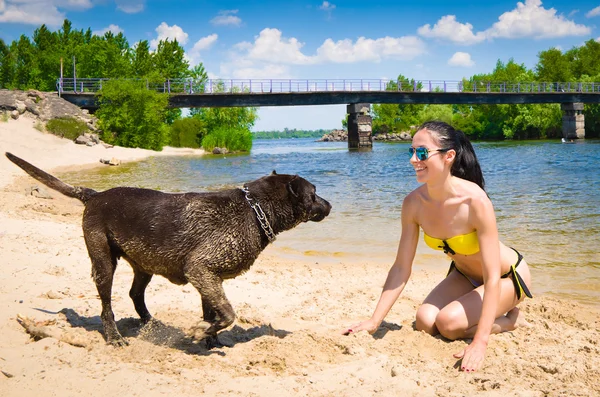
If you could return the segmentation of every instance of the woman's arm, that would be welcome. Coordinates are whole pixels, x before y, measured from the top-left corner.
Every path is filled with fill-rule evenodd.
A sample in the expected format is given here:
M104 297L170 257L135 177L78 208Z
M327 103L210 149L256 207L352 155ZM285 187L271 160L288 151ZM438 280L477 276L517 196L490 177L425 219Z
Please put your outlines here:
M402 208L401 221L402 227L401 236L395 261L390 269L381 295L374 312L370 319L361 323L355 325L343 332L347 334L364 330L370 333L374 333L384 319L403 290L411 274L412 264L415 255L419 234L419 226L416 220L416 208L418 204L416 194L409 194L403 202Z
M475 200L473 207L475 211L475 227L477 231L482 259L482 268L484 287L484 292L482 310L476 333L474 337L474 341L481 341L487 343L495 320L497 315L497 308L500 297L500 285L499 283L501 274L500 247L496 219L492 203L487 197Z
M455 357L463 357L461 368L466 371L476 371L482 366L491 330L497 315L497 309L500 296L500 275L501 271L500 250L496 220L492 202L486 197L478 197L473 200L473 223L477 231L482 260L482 269L484 285L484 291L481 314L472 343Z

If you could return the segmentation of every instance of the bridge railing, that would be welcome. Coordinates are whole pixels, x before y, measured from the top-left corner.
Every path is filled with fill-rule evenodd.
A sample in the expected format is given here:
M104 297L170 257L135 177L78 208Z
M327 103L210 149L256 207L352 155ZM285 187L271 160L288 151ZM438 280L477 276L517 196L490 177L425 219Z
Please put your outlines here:
M213 79L202 81L188 79L171 79L158 83L142 79L130 79L138 82L147 88L159 92L175 94L215 94L246 93L250 94L273 93L360 92L370 91L427 92L454 93L464 92L487 93L600 93L600 82L519 82L515 83L482 81L444 81L434 80L408 81L377 79L312 79L308 80L294 79ZM109 80L104 78L59 78L56 82L59 93L67 92L72 93L94 93L100 90L105 82Z

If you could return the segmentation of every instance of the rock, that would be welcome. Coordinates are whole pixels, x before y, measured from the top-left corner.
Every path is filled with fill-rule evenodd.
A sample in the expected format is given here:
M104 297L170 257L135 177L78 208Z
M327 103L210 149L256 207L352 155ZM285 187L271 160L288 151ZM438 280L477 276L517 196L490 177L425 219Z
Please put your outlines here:
M19 118L20 114L18 110L14 110L10 112L10 116L15 120L17 120Z
M100 140L98 134L88 133L84 133L84 136L89 139L89 140L95 144L99 144L100 142Z
M214 154L226 154L228 153L228 149L227 148L223 148L215 147L212 152Z
M26 103L26 110L36 116L40 116L40 113L37 106L34 103L30 102L28 103Z
M40 91L31 89L27 91L27 96L30 97L35 98L33 99L37 102L43 100L45 97L45 95L41 92Z
M16 104L16 109L19 113L20 114L24 114L27 109L26 104L23 102L18 100L14 103Z
M114 157L109 160L110 159L100 159L100 162L106 164L116 166L114 165L119 165L121 164L121 160L117 159Z
M81 144L85 145L93 141L88 137L84 135L80 135L75 139L75 143L77 144Z

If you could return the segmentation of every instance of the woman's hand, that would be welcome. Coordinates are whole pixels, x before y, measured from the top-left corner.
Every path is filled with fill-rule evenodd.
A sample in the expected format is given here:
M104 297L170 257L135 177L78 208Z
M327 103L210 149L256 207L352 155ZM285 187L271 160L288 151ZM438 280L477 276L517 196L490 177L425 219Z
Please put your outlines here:
M344 335L348 335L352 333L356 333L362 331L366 331L372 334L376 332L379 326L379 323L371 319L370 319L354 325L353 325L347 329L343 330L342 333Z
M464 350L458 353L454 354L454 357L459 359L462 358L461 369L466 372L474 372L478 370L482 367L484 361L487 344L484 342L474 341L464 349Z

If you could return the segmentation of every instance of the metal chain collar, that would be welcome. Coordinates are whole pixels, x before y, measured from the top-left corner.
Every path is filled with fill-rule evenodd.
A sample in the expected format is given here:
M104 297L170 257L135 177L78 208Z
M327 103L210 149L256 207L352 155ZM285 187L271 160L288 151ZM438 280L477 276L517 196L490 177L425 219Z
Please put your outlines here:
M276 240L276 236L271 227L265 214L260 206L258 202L254 202L254 201L251 197L247 186L244 186L242 190L244 191L246 200L250 204L251 208L255 211L257 219L259 220L260 224L266 235L270 243Z

